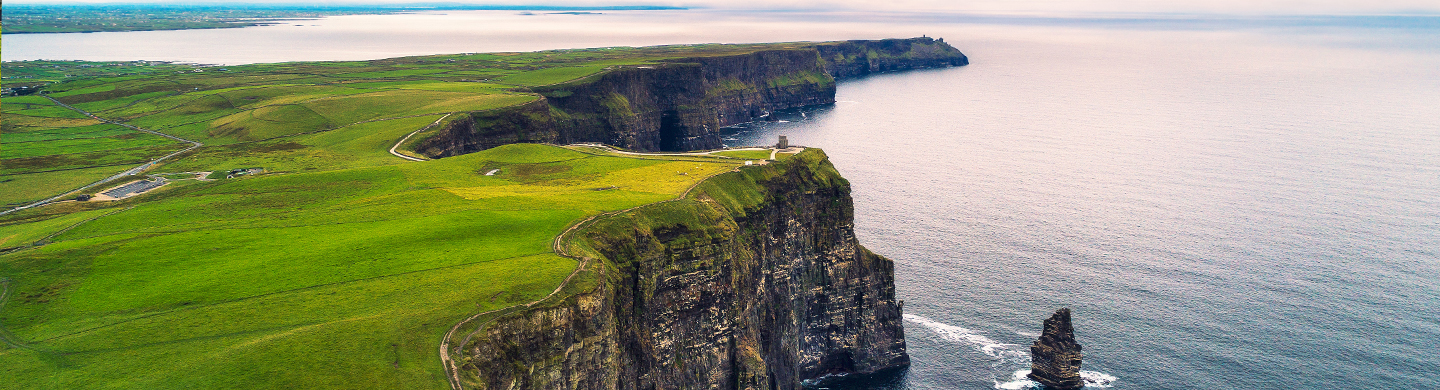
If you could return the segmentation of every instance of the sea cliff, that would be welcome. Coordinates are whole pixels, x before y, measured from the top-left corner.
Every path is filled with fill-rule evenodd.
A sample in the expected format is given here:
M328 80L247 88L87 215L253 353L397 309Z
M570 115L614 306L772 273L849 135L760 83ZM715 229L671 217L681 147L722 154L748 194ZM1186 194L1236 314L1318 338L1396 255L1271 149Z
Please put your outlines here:
M834 103L836 80L892 71L967 65L969 60L959 51L939 39L915 38L807 44L733 54L663 60L653 65L617 67L583 79L555 85L530 88L543 98L530 104L495 111L477 112L450 122L415 148L418 152L434 158L470 153L509 143L526 142L566 143L599 142L641 151L675 151L713 149L721 146L719 131L723 127L754 120L777 110Z
M908 366L900 307L894 296L893 262L860 246L853 233L853 210L848 185L819 149L810 149L784 161L745 168L711 178L683 199L655 204L600 219L578 231L568 248L592 260L565 296L543 305L514 311L489 320L457 345L457 364L466 387L481 389L663 389L686 388L797 389L803 381L832 375L867 374Z

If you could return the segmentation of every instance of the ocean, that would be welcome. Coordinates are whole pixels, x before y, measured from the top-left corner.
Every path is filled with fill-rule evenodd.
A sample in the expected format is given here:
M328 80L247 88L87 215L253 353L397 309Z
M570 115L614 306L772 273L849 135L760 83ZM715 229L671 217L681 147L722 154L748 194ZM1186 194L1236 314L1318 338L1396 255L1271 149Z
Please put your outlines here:
M1232 17L1181 15L1023 15L788 13L753 14L716 11L644 11L581 15L517 15L513 12L461 12L335 17L278 26L225 30L6 36L4 59L167 60L224 64L282 61L361 59L439 53L687 43L857 39L921 36L941 37L970 56L970 66L876 75L840 83L835 105L777 113L778 120L727 128L727 145L769 144L783 134L794 144L823 148L853 187L859 240L867 247L894 260L913 367L899 375L832 387L854 389L1027 389L1028 347L1055 308L1072 308L1077 340L1085 347L1084 374L1094 389L1258 389L1285 388L1439 389L1440 303L1440 17ZM237 42L221 49L205 42Z

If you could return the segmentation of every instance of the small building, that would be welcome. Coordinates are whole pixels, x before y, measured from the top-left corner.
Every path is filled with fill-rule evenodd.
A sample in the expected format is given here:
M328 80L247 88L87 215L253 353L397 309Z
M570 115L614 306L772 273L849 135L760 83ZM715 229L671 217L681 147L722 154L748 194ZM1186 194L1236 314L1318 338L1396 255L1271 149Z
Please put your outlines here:
M778 149L788 149L789 145L787 137L784 135L780 135L776 147Z

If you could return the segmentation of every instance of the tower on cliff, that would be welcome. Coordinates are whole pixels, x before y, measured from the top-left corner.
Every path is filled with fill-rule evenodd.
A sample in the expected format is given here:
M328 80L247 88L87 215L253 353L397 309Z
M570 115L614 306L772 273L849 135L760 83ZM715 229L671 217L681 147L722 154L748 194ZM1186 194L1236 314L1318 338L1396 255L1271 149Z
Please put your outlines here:
M1079 374L1082 357L1082 348L1074 339L1070 310L1066 308L1060 308L1050 318L1045 320L1043 333L1031 346L1032 368L1028 378L1040 383L1045 389L1056 390L1074 390L1084 388L1084 383Z
M778 143L776 145L776 149L785 149L789 148L788 138L784 135L780 135L778 139Z

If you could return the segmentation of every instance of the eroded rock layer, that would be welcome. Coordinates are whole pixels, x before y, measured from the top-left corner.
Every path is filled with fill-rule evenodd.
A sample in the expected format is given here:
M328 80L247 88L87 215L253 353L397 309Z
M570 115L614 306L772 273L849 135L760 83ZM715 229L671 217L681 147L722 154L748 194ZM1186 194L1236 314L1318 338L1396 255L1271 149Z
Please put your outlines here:
M1084 388L1084 381L1079 374L1082 357L1082 348L1074 339L1070 310L1066 307L1056 311L1050 318L1045 320L1043 333L1031 347L1032 369L1028 378L1040 383L1044 388L1054 390L1071 390Z
M469 153L508 143L525 142L571 143L598 142L644 151L671 151L712 149L720 147L719 128L753 120L778 110L834 103L835 80L888 71L968 65L967 57L943 41L925 38L864 41L844 41L728 55L675 59L652 65L619 67L582 80L531 89L545 98L533 104L492 111L470 113L467 118L451 121L438 133L418 144L417 151L435 158Z
M787 160L718 176L703 184L691 199L661 203L599 221L579 238L600 257L588 275L595 281L563 302L514 313L493 321L462 346L461 368L471 389L798 389L804 380L836 374L869 374L908 366L900 307L894 296L892 262L861 247L853 234L853 209L848 187L819 149L811 149Z

